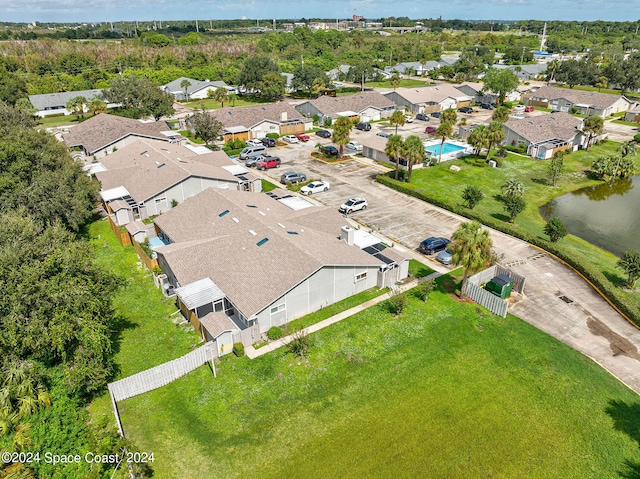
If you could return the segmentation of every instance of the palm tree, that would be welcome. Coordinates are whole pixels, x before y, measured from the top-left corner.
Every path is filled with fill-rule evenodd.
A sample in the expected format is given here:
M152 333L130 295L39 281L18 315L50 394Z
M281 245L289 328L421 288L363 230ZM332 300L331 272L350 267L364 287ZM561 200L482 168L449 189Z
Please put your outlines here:
M213 94L213 98L216 102L220 103L222 108L224 107L224 102L227 97L228 93L226 89L222 87L218 87L214 92Z
M353 122L350 118L346 117L339 117L334 124L333 139L334 143L339 146L340 156L341 158L343 154L343 149L346 144L350 142L350 133L353 127Z
M404 141L403 158L407 161L408 173L407 181L410 183L412 174L413 165L424 160L425 153L425 149L421 139L416 135L411 135Z
M474 147L476 156L480 156L481 150L488 147L488 141L487 134L488 130L486 125L480 125L472 129L467 141L470 145Z
M88 109L94 116L100 113L104 113L107 109L107 104L101 98L97 97L93 97L87 104Z
M441 122L446 122L451 124L452 125L456 123L457 119L457 113L454 109L450 108L443 111L442 110L441 117Z
M600 76L594 84L594 87L598 88L599 93L600 92L602 88L607 88L609 83L608 78L604 76Z
M496 121L492 121L489 126L487 130L487 134L488 148L486 159L489 160L489 156L493 145L499 144L504 141L505 135L502 123Z
M588 138L587 145L586 149L588 150L591 144L592 138L602 133L604 125L604 119L599 116L593 115L586 118L583 123L582 127L582 131L588 134Z
M436 130L436 135L442 139L441 142L440 155L439 153L438 163L440 163L442 155L442 150L445 140L453 135L453 128L451 124L447 122L441 122L441 123Z
M185 95L185 100L188 101L188 89L191 85L190 81L187 79L183 79L180 84L180 87L184 89Z
M508 108L503 106L500 106L494 110L492 117L492 120L497 121L501 123L505 123L509 118L509 116L510 112Z
M394 160L396 166L395 171L395 180L399 180L399 160L404 150L404 142L401 136L395 134L388 136L387 143L385 149L385 153L387 157Z
M235 102L238 98L238 95L234 93L230 93L232 94L228 94L228 99L231 103L233 108L235 106Z
M394 126L395 126L395 135L397 135L398 127L404 125L406 121L406 117L404 113L400 110L395 110L394 112L389 119L390 124Z
M547 64L547 86L549 85L558 69L560 65L559 60L555 59L553 60Z
M452 262L456 265L462 265L464 272L460 298L464 298L464 288L470 272L474 272L480 269L488 263L491 257L491 253L492 241L489 236L489 231L482 228L482 225L476 221L461 223L458 229L452 234L452 241L448 247L452 254Z
M501 187L502 192L503 196L516 195L521 196L524 192L524 185L518 180L513 178L506 181Z
M627 141L629 142L624 142L619 145L617 149L617 151L622 157L631 156L635 156L637 152L637 146L635 142L633 141Z
M396 72L394 72L392 76L389 78L389 82L391 86L392 86L394 90L399 86L401 81L398 73Z

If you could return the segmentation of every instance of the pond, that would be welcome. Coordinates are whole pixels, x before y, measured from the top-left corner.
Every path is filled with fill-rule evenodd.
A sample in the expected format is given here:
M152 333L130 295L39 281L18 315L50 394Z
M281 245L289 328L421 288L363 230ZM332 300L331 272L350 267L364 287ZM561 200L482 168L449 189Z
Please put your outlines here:
M561 196L540 207L540 213L545 219L556 216L562 220L570 233L613 253L619 256L627 249L640 250L640 174L631 178L620 180L578 190Z

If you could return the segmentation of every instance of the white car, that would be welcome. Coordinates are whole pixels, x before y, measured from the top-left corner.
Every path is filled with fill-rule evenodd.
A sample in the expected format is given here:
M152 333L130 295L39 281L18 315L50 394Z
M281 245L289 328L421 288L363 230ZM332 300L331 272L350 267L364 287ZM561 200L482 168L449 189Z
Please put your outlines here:
M291 144L296 143L300 142L299 141L297 137L293 135L287 135L280 138L284 141Z
M304 195L310 195L315 193L327 191L330 187L329 182L323 181L313 181L300 189L300 193Z
M405 115L405 122L407 123L411 123L415 120L414 119L413 117L409 115Z
M247 140L246 143L249 146L263 146L263 144L261 140L257 139L249 139L251 140Z
M363 146L359 143L355 141L350 141L346 146L347 149L354 150L357 152L362 152L363 150Z
M513 108L513 112L516 113L523 113L525 110L525 105L517 105Z
M347 214L355 211L367 209L368 204L365 198L359 197L355 197L348 200L339 207L339 211Z

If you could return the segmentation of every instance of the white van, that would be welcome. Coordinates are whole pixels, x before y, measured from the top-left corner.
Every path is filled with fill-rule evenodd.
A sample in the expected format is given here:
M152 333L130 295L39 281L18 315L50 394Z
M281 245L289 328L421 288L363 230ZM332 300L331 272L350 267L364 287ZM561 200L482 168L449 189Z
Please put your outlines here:
M245 148L240 152L239 156L240 160L245 160L248 158L260 155L266 155L267 153L266 147L263 145L250 145Z

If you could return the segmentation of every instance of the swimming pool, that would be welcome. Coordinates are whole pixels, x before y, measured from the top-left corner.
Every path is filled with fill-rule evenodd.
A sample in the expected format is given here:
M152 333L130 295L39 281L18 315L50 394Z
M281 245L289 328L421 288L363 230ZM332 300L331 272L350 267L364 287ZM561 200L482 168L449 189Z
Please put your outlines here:
M439 156L442 147L442 156L454 153L458 153L464 151L466 147L447 142L443 143L445 144L434 144L429 146L425 145L425 151L428 156Z
M161 240L158 236L153 237L149 238L149 242L148 244L150 248L160 247L166 245L166 243Z

